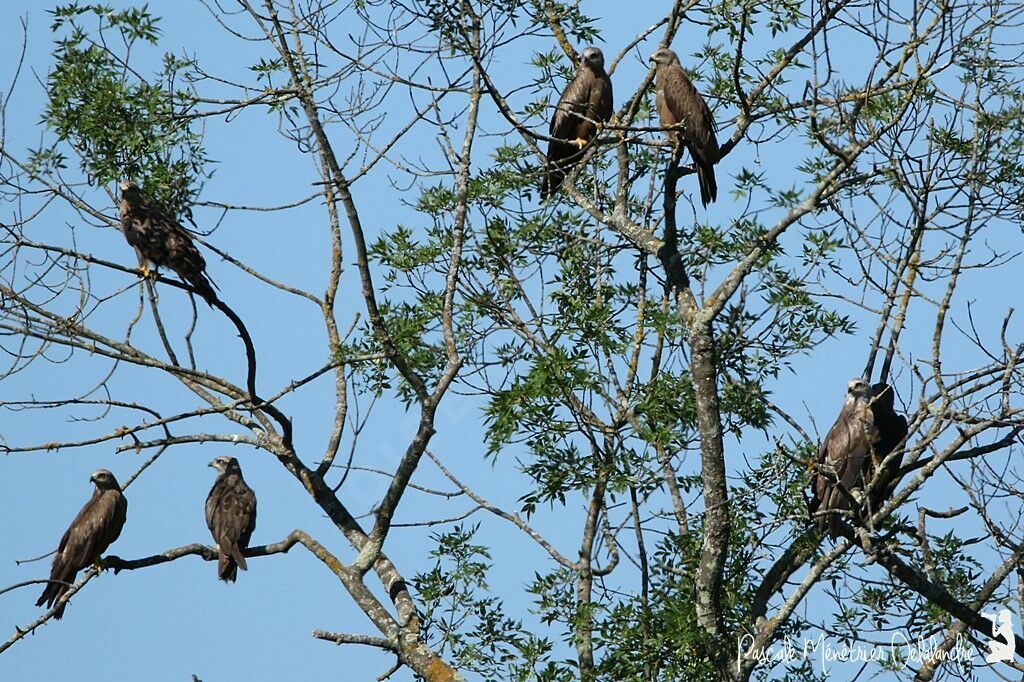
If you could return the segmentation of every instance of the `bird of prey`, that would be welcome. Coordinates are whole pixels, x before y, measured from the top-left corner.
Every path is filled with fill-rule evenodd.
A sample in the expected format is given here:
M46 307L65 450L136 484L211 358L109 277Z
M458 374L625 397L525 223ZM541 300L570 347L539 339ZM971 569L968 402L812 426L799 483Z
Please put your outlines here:
M545 171L540 190L542 201L557 192L571 168L582 158L584 146L595 137L600 125L607 122L611 118L613 103L612 84L604 69L604 56L599 48L591 46L583 51L582 60L576 75L562 94L549 127L549 134L553 139L549 141Z
M906 418L895 411L894 404L894 392L891 386L885 383L877 383L872 386L872 397L870 405L875 426L878 432L878 438L866 463L864 479L871 487L870 503L872 511L877 511L892 494L898 482L896 478L902 462L902 457L895 457L883 467L879 466L885 459L908 435L908 423Z
M147 261L158 267L163 266L169 267L211 306L217 299L212 283L205 273L206 263L190 235L178 220L160 208L146 203L139 188L134 182L125 181L121 183L120 219L122 232L130 245L134 247L145 271Z
M248 570L244 555L256 523L256 497L244 480L237 459L221 455L208 464L219 472L216 480L207 498L205 508L206 522L219 549L218 574L222 581L236 581L237 569Z
M662 128L679 127L668 132L668 139L674 146L674 161L684 147L688 150L696 167L703 207L717 199L717 186L713 167L720 159L720 152L716 136L716 126L710 109L683 69L676 53L668 48L660 48L651 57L656 69L656 102Z
M93 472L90 479L95 485L94 492L75 518L61 539L53 560L49 582L35 605L51 608L73 584L78 571L97 563L103 553L119 536L126 520L127 502L116 479L110 471L100 469ZM62 618L66 603L60 605L53 615L56 620Z
M871 406L872 387L863 377L850 380L844 404L837 419L820 445L817 457L817 470L812 479L812 501L809 508L812 513L826 513L818 517L819 527L824 531L827 527L831 536L837 535L838 514L829 512L837 512L851 508L852 489L861 487L863 471L871 456L872 450L878 441L878 429Z

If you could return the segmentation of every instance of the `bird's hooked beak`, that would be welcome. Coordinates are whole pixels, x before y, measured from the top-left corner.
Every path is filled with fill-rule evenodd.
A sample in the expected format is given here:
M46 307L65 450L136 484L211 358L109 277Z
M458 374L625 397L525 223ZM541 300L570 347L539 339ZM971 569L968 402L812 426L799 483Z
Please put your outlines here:
M208 467L215 468L216 468L216 460L215 460L208 462Z

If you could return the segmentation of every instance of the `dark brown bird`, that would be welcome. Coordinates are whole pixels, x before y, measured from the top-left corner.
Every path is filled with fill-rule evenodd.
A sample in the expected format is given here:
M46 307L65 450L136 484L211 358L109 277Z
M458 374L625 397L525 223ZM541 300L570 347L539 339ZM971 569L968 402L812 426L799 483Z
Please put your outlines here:
M95 490L62 537L52 563L50 581L35 605L49 608L59 601L73 583L78 572L98 562L103 553L119 536L126 520L127 502L116 479L110 471L100 469L92 473L90 479L95 485ZM54 613L54 619L61 619L67 603L60 605Z
M656 64L656 101L662 128L678 127L668 132L668 140L675 146L674 161L683 146L688 150L696 167L703 207L717 199L717 185L713 166L720 160L720 152L716 136L716 126L710 109L685 72L675 52L666 48L660 48L649 58Z
M897 475L902 463L902 457L895 457L882 468L881 463L901 444L908 434L908 423L906 418L895 411L894 402L894 392L891 386L885 383L876 383L872 387L871 409L875 426L878 432L878 438L866 463L864 478L870 485L871 494L870 498L872 512L881 508L893 493L898 482Z
M602 51L596 47L587 47L582 54L582 61L575 77L565 89L556 107L549 129L549 134L554 140L549 141L545 174L540 190L542 201L557 192L563 183L567 174L582 157L585 145L596 136L600 124L606 123L612 115L613 99L612 84L604 69L604 59Z
M207 524L219 549L218 574L222 581L236 581L237 569L248 570L244 555L256 523L256 497L244 480L237 460L233 457L221 456L210 462L209 466L214 467L219 473L206 501L205 512Z
M849 381L847 394L839 416L820 445L817 457L817 470L812 478L812 500L809 507L812 514L819 513L818 520L819 527L823 530L827 528L831 536L837 535L838 513L831 513L853 508L848 495L852 495L853 488L862 487L864 469L870 458L873 446L878 442L878 431L871 405L872 389L869 383L861 377ZM837 479L845 489L845 494L836 484Z
M134 182L125 181L120 184L121 193L120 210L121 229L129 244L134 247L144 270L148 261L159 267L169 267L211 306L217 299L212 283L205 273L206 263L190 235L177 219L158 207L147 205L138 186Z

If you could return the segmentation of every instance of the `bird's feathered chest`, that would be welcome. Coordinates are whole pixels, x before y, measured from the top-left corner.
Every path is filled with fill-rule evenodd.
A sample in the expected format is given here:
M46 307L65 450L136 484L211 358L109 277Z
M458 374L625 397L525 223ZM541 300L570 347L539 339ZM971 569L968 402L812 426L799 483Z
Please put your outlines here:
M823 445L828 461L841 461L851 457L857 459L864 457L873 445L877 442L879 435L873 414L867 401L862 399L855 399L845 403L839 418L830 430Z
M215 516L220 512L237 513L251 513L255 507L255 496L242 477L236 474L226 474L218 478L210 492L207 499L206 509L208 523L212 524Z
M550 132L555 135L569 126L592 125L594 121L606 122L610 118L612 106L612 88L610 80L603 71L597 72L590 67L583 67L567 87L560 98L550 126Z
M185 253L194 250L188 237L174 219L164 213L141 206L137 206L122 202L121 211L121 228L129 244L139 250L143 256L158 266L170 266Z
M673 123L685 121L694 125L698 123L704 124L706 106L702 98L690 79L682 68L677 65L668 65L658 69L656 76L656 98L660 116L671 118ZM712 124L712 120L707 120L706 124Z
M80 568L87 566L113 542L117 539L126 520L127 501L120 490L109 490L96 491L76 517L62 538L57 553L66 555L67 563L76 565Z
M693 87L685 73L680 67L675 67L671 65L667 65L658 67L655 76L655 86L657 101L664 102L669 95L673 95L677 93L684 93L689 94Z

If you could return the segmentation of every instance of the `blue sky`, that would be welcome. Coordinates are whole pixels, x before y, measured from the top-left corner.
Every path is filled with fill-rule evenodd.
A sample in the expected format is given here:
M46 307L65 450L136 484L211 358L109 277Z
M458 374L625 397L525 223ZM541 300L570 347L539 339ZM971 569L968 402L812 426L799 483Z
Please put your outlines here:
M377 634L330 573L301 547L287 554L253 560L234 586L217 582L214 564L191 557L151 569L102 575L75 597L62 622L53 621L0 656L0 678L21 680L100 679L184 680L194 673L206 681L305 679L344 672L346 679L373 679L392 664L391 657L369 649L339 649L309 637L313 628ZM271 456L244 446L197 444L172 448L128 489L129 515L123 534L109 553L133 559L192 542L209 542L202 506L215 474L205 464L221 453L237 456L259 500L259 519L252 544L277 542L295 528L305 529L347 562L353 553L302 490ZM90 493L89 472L108 467L123 482L149 454L113 453L116 442L87 448L7 456L0 460L0 499L5 500L5 556L0 557L0 586L46 576L50 560L18 566L13 561L49 552ZM217 171L204 190L202 199L254 205L287 204L311 193L318 178L308 159L275 132L276 118L254 108L231 119L208 119L205 143ZM267 394L322 365L329 355L316 307L281 293L253 295L252 281L210 253L208 267L225 300L245 319L261 358L259 383ZM210 240L270 276L315 291L322 286L328 263L322 206L315 202L285 213L230 212ZM16 17L28 17L28 43L23 72L5 113L5 144L16 156L39 143L44 81L52 45L44 2L13 0L2 8L0 83L9 84L22 31ZM847 379L860 373L871 322L853 338L829 341L815 358L800 358L775 389L775 397L790 413L824 431L835 417ZM514 509L519 495L511 455L493 465L484 458L479 402L450 394L438 416L432 448L461 478L503 508ZM213 72L241 74L266 51L226 37L199 3L150 2L151 12L162 17L160 50L191 53ZM477 516L496 563L489 581L514 616L529 616L521 586L547 563L540 549L496 519ZM80 353L64 364L40 364L4 380L1 395L49 397L96 382L110 367ZM418 418L390 399L381 401L360 443L355 464L391 470L414 432ZM326 443L333 403L333 383L325 377L282 401L281 408L295 420L297 449L309 464ZM354 191L371 236L384 227L420 221L389 183L405 184L401 175L383 164ZM96 434L97 424L74 422L50 411L0 412L0 432L10 445ZM202 309L196 339L201 364L243 381L241 344L225 319ZM118 232L85 225L78 215L53 211L43 239L65 241L73 231L85 251L133 265L134 257ZM796 144L770 146L765 154L740 148L719 166L720 199L707 215L714 221L729 216L728 180L744 163L783 178L800 154ZM994 324L1018 296L1001 273L975 272L954 309L962 314L972 299L979 317ZM657 18L618 2L593 3L608 56ZM433 545L424 529L395 528L386 549L407 579L433 566L426 554ZM581 520L578 501L569 500L570 514L538 512L532 523L568 556L574 554ZM452 516L468 508L463 500L447 503L410 490L397 515L400 523ZM2 625L10 631L37 618L35 586L0 595ZM381 479L354 472L341 495L354 514L367 514L380 496ZM491 66L499 86L507 91L532 77L529 54L520 48ZM659 31L625 60L615 75L619 102L641 77ZM349 249L340 299L342 327L363 307ZM160 379L145 397L169 411L183 404L188 392ZM417 129L398 149L411 158L437 150L431 129ZM100 320L120 321L134 314L135 294L125 294L103 309ZM164 291L168 325L180 329L188 322L178 292ZM977 363L951 328L948 368ZM903 351L924 356L930 343L930 325L908 334ZM452 488L425 459L415 482L446 490ZM114 382L119 387L147 385L152 375L122 367ZM398 97L384 125L394 130L404 124L409 105ZM742 443L748 456L772 449L769 439L755 434ZM482 119L485 133L506 129L490 106ZM701 40L680 36L674 46L685 60ZM144 344L153 340L151 319L145 314L135 338ZM204 227L220 218L217 211L198 208L195 219ZM731 109L719 113L720 139L731 133ZM798 232L784 238L783 247L799 254ZM483 164L492 142L482 137L476 163ZM211 422L203 431L231 431L233 424ZM905 371L897 376L909 396L913 381ZM931 491L939 500L947 483L938 478ZM102 424L132 423L133 416L107 418ZM13 207L0 206L0 221L9 220ZM406 669L391 679L412 679Z

